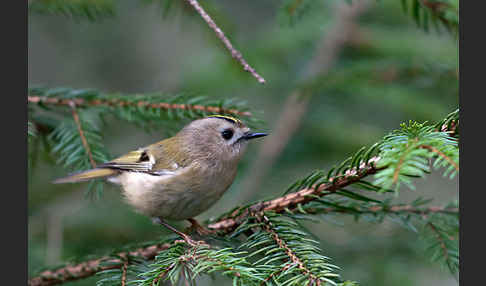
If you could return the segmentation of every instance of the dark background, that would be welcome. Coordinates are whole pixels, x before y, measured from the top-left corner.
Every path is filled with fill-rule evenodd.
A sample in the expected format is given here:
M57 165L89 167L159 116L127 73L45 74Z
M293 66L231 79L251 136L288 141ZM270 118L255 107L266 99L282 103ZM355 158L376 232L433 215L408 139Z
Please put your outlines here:
M320 40L331 29L335 19L335 1L315 6L294 25L289 27L279 11L280 1L220 1L211 1L209 12L247 60L268 82L263 86L237 65L210 29L192 10L175 6L164 19L159 5L132 1L118 1L115 17L93 22L72 20L62 16L30 14L28 20L28 86L42 85L52 87L94 88L106 92L143 93L158 91L170 93L189 92L216 98L238 98L246 101L266 123L262 128L272 130L276 125L285 101L301 82L301 75L314 56L314 51ZM276 196L284 191L291 183L317 169L327 170L364 146L369 146L407 120L436 122L458 107L458 49L456 39L444 30L424 32L400 7L400 1L375 1L359 19L356 40L343 46L336 61L312 96L299 127L255 190L245 198L249 171L258 164L260 141L251 145L240 167L240 171L234 184L218 203L198 218L207 219L248 201ZM100 199L91 201L83 196L88 184L68 185L51 185L50 180L66 174L67 170L57 167L45 156L40 159L29 181L28 198L28 264L29 275L41 267L54 265L75 257L100 253L123 244L154 239L167 233L165 229L151 224L150 220L135 213L122 202L117 189L108 187ZM321 223L310 225L310 230L321 239L323 253L342 268L341 277L367 285L455 285L459 284L449 273L423 255L423 246L415 234L389 221L378 225L339 216L325 218ZM168 135L163 129L150 135L124 122L113 121L105 132L105 142L114 156L159 140ZM458 179L448 180L437 173L417 182L417 190L401 189L398 200L409 201L418 196L434 198L433 204L438 205L458 198ZM91 278L71 285L93 285L97 278Z

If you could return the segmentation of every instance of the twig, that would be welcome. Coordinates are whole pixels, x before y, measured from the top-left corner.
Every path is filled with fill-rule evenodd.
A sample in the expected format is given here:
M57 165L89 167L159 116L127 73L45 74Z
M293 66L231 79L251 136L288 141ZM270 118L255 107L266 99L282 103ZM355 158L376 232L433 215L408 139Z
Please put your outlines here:
M448 28L451 24L450 20L444 17L445 11L447 9L452 7L447 3L442 2L438 1L420 0L421 4L429 9L432 13L435 16L443 22Z
M126 260L123 265L122 269L121 286L126 286L127 269L128 265L128 260Z
M442 157L450 163L456 170L457 171L459 171L459 167L452 159L436 148L432 146L426 145L421 145L420 148L423 148L428 150L432 152L437 154Z
M432 213L458 214L459 210L458 208L449 208L436 206L432 206L425 208L417 208L411 205L394 205L389 207L379 206L373 206L366 209L358 210L360 209L351 210L329 207L330 208L308 209L304 210L309 214L320 213L349 213L351 214L356 212L361 214L366 213L376 213L380 212L393 213L399 214L400 213L413 213L422 215L426 215Z
M91 164L93 168L96 168L96 164L94 160L89 146L81 126L79 116L76 110L76 106L74 102L71 101L69 105L71 107L72 111L73 118L76 124L83 145L89 158Z
M46 286L60 284L65 282L72 281L92 276L99 272L110 269L115 269L123 267L125 261L106 256L101 258L87 261L74 265L70 265L54 270L47 270L41 273L37 276L29 279L28 284L30 286ZM141 257L148 260L152 259L161 251L170 247L169 243L161 245L153 245L135 250L135 251L119 253L117 255L122 257L128 255L137 257ZM112 265L101 266L101 262L110 262Z
M263 212L256 213L258 214L253 214L257 219L261 223L263 223L263 229L270 234L272 238L277 244L280 248L284 250L292 264L297 265L297 268L301 270L304 274L309 276L310 281L319 281L319 278L312 274L312 272L308 269L307 269L302 261L278 234L274 229L272 224L270 220L265 216Z
M28 96L28 103L39 103L55 105L64 105L69 106L74 103L76 107L93 106L134 106L167 110L171 109L194 110L216 113L240 115L245 116L252 116L251 112L245 111L241 111L234 109L229 109L213 106L194 105L184 104L156 103L152 103L145 101L132 102L128 101L111 99L103 99L85 100L80 98L74 99L61 99L53 97L35 96Z
M265 280L261 282L260 286L266 285L266 283L272 279L274 277L278 275L283 272L284 272L288 269L293 265L295 265L292 263L288 263L278 271L271 273L269 276L265 278Z
M223 32L215 23L211 18L204 10L200 5L197 0L186 0L200 15L206 22L211 29L215 32L217 36L223 43L227 49L228 49L232 56L234 58L242 65L244 70L250 72L259 82L263 84L265 83L265 79L261 76L248 64L239 51L235 49L229 40L224 34Z
M439 241L440 246L443 252L444 256L446 260L449 260L448 250L443 238L437 228L433 223L429 222L428 221L427 225L434 233Z

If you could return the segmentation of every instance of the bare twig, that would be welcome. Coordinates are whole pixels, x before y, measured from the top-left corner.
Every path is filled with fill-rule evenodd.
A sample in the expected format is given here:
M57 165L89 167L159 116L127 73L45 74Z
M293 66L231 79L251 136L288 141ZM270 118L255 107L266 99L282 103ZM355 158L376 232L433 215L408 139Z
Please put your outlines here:
M229 40L224 34L223 32L215 23L211 18L204 10L200 5L197 0L186 0L200 15L212 30L216 33L217 37L221 40L227 49L228 49L232 56L234 58L242 65L244 70L250 72L259 82L263 84L265 83L265 79L261 76L248 64L239 51L235 49Z
M185 104L157 103L152 103L145 101L129 102L129 101L110 99L103 99L85 100L80 98L74 99L61 99L53 97L35 96L28 96L28 103L39 103L55 105L63 105L70 106L74 103L76 107L93 106L134 106L169 110L170 109L193 110L217 113L226 114L230 114L246 116L251 116L251 113L246 111L245 112L233 109L226 109L214 106L193 105Z
M75 104L72 100L69 105L71 107L72 111L73 118L76 124L83 145L89 158L91 164L93 168L96 168L96 164L93 158L90 148L83 131L79 117L78 113L77 113Z

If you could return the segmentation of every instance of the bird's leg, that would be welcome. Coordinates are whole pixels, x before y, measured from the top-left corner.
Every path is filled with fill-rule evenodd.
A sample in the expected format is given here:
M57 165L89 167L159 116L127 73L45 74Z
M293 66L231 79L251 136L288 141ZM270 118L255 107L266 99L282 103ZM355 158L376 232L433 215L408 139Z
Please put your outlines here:
M202 241L197 241L193 240L190 236L184 233L179 231L170 225L165 222L162 218L158 217L155 217L151 219L154 223L159 224L164 226L178 235L182 238L183 238L186 243L194 247L202 243L200 242Z
M211 234L215 232L206 228L199 224L197 220L193 218L188 218L190 219L186 219L191 223L191 227L190 225L189 229L194 229L198 234L202 236L206 236Z

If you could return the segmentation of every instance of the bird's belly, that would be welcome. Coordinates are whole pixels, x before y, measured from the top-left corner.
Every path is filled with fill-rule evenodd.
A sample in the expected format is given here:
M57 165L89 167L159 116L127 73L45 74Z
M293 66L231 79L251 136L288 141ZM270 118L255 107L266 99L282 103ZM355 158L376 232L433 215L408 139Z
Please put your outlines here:
M126 172L120 175L118 179L123 188L126 201L135 208L138 212L151 217L161 217L166 219L181 220L194 217L206 210L214 204L228 188L231 183L215 184L208 179L190 183L185 180L181 180L180 177L171 175L157 176L144 173L130 172Z

